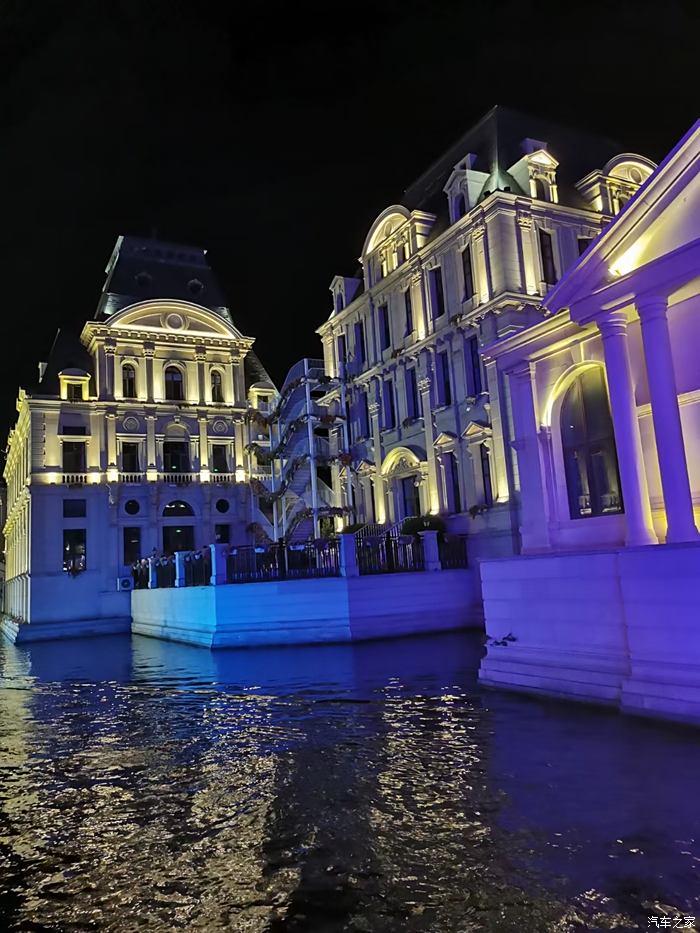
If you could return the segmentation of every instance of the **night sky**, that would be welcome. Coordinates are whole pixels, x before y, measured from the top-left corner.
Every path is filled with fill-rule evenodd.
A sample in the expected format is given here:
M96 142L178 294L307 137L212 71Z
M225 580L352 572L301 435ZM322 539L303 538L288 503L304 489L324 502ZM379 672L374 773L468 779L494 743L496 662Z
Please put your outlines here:
M330 313L329 284L334 274L352 274L369 224L434 158L496 102L605 134L658 161L698 116L698 2L488 2L327 3L324 7L196 0L102 0L6 0L0 7L0 158L5 345L0 402L0 430L4 436L13 414L17 385L31 383L58 326L77 329L94 313L110 252L118 234L147 235L207 247L238 328L257 339L256 351L277 381L297 358L321 351L314 330Z

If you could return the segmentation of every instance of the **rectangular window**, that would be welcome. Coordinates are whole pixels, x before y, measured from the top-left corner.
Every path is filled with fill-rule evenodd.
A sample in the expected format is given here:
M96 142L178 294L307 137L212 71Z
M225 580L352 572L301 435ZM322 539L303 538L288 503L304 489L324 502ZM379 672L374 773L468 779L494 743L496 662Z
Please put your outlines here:
M578 237L577 241L578 247L578 252L579 256L583 254L593 240L593 237Z
M412 333L414 328L413 319L413 314L411 292L410 286L404 293L405 325L405 335L408 336Z
M540 247L543 281L548 285L554 285L557 281L556 269L554 261L553 240L552 234L540 228L538 232Z
M85 436L87 432L85 426L69 425L62 425L60 431L61 434L67 436Z
M81 518L86 516L86 499L63 499L63 518Z
M215 524L215 543L224 544L230 544L230 524Z
M380 336L380 347L383 352L390 347L391 343L390 325L389 320L388 306L384 304L378 307L378 313Z
M472 260L471 251L471 247L467 246L462 253L462 259L464 279L464 300L468 302L474 295L474 282Z
M344 364L347 358L346 349L346 338L344 334L340 334L337 339L337 350L338 362Z
M122 471L126 473L136 473L140 471L139 462L139 444L132 442L126 442L122 444Z
M452 394L449 367L449 360L448 351L444 350L436 355L437 398L438 405L443 406L451 404L452 400Z
M469 396L476 398L483 390L479 349L478 340L478 336L472 336L466 340L465 358L467 381L467 391Z
M383 388L384 428L389 429L394 428L396 424L396 419L395 404L393 386L393 381L389 379L383 382Z
M64 441L62 445L63 473L80 473L85 472L85 443L80 441Z
M402 499L404 518L420 515L420 500L418 487L416 485L416 480L414 476L403 477L401 481Z
M354 327L354 345L355 361L360 364L364 364L366 360L365 334L363 321L356 321Z
M141 527L125 527L123 530L123 541L124 565L130 565L141 559Z
M68 572L76 573L86 569L86 529L64 529L63 534L63 571Z
M215 473L229 473L229 468L226 455L226 446L222 444L213 444L211 451L212 455L211 462L211 470Z
M432 318L436 319L445 313L445 306L442 271L439 266L429 271L429 278Z
M452 452L447 454L446 460L447 482L447 490L450 509L453 513L457 513L461 511L461 497L459 483L459 475L456 454Z
M419 415L419 405L417 381L417 377L415 368L409 368L405 370L406 390L406 395L407 417L411 419L416 419Z
M163 446L163 468L165 472L172 473L184 473L189 472L190 468L189 463L189 444L185 441L164 441Z
M485 444L480 444L480 451L484 496L484 503L489 507L493 505L493 494L489 453Z
M67 386L67 401L83 401L83 393L82 384L69 383Z
M365 391L359 393L358 400L359 437L369 438L370 433L370 425L369 408L368 393Z

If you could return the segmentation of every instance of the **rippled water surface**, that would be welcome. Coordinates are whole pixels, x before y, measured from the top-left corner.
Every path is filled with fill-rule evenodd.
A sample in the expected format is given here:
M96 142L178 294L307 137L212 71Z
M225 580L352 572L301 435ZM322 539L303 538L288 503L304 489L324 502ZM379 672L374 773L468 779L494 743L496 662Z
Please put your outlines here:
M700 915L699 743L697 734L575 706L550 704L476 689L479 635L461 634L350 646L215 652L133 637L0 648L0 928L15 931L139 930L328 931L515 931L646 930L648 915Z

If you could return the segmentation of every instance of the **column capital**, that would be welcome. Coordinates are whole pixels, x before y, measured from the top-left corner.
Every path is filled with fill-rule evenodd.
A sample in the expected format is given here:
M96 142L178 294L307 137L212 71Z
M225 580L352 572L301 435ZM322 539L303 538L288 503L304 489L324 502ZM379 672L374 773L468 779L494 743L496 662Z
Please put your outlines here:
M661 318L665 317L668 309L668 300L666 296L652 295L646 295L635 299L635 307L642 323L652 319Z
M626 336L628 320L624 309L606 311L602 316L596 318L595 321L604 339L608 337L617 336Z
M153 358L155 355L155 345L150 342L144 342L143 347L143 353L144 357L149 358Z
M421 393L429 392L431 385L431 380L429 376L425 376L418 380L418 388Z

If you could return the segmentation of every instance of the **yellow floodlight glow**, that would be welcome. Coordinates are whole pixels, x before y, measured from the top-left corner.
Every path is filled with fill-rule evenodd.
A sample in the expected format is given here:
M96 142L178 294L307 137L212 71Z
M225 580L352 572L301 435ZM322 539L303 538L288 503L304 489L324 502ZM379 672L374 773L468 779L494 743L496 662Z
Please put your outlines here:
M107 481L111 483L114 482L118 482L119 478L119 472L117 468L112 467L107 469Z
M200 482L210 482L211 476L209 468L200 468Z

